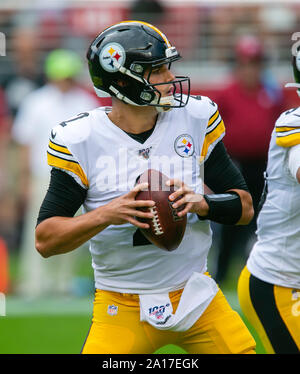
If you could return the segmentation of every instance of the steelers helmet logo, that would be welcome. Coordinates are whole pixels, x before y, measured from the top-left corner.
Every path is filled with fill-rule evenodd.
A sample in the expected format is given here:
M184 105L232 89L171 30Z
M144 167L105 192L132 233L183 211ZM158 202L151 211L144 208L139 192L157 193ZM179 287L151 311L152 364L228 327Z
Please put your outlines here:
M118 71L118 67L119 63L121 66L124 64L126 56L124 48L119 44L117 43L110 43L103 47L103 48L100 54L99 55L99 60L101 65L105 71L113 73L114 72Z
M182 134L177 137L174 143L174 147L177 154L182 157L189 157L193 155L194 151L194 143L193 139L190 135L186 134Z

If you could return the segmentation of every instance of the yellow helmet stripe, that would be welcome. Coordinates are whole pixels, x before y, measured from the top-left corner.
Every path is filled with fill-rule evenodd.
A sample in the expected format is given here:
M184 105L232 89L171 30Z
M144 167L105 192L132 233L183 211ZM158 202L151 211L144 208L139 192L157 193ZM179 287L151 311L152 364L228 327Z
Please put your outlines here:
M156 27L146 22L140 21L130 20L128 21L122 21L119 23L137 23L145 25L149 27L159 34L163 39L167 45L169 49L170 46L171 48L171 44L165 35Z

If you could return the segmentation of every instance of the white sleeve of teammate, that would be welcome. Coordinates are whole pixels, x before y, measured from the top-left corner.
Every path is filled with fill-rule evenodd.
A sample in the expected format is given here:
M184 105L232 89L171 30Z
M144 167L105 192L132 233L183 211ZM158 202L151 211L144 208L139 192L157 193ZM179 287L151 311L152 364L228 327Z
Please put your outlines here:
M300 167L300 144L299 144L290 148L288 158L288 167L290 172L295 179L300 183L299 179L297 178L297 174L298 170Z

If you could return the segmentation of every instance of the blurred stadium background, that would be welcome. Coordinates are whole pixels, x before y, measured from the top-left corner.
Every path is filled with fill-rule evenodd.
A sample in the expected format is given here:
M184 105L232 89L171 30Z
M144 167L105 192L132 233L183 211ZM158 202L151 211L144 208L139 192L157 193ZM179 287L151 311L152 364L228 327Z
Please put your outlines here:
M91 319L93 292L91 261L88 251L85 247L75 267L69 292L62 295L48 294L37 297L19 294L16 288L19 272L20 249L28 200L18 156L19 148L11 136L11 131L18 109L27 95L45 84L44 63L47 54L57 48L69 49L79 53L83 60L90 41L104 28L124 19L138 19L153 23L163 31L182 54L183 60L176 68L176 74L190 74L193 94L211 96L214 100L225 86L235 65L235 45L240 36L253 35L262 42L264 54L264 67L270 83L280 88L287 82L293 81L291 65L291 48L300 36L300 6L298 1L225 1L129 0L103 0L99 1L55 0L1 0L0 6L0 135L0 236L3 240L0 244L0 290L6 297L6 316L0 316L0 353L78 353L85 338ZM221 283L224 292L232 306L240 313L236 292L236 283L240 272L245 263L245 257L235 253L230 262L228 273ZM300 105L295 91L283 90L280 97L282 110ZM94 96L85 64L79 79L80 85ZM209 257L209 269L212 274L216 274L217 256L214 246ZM176 347L170 346L159 352L180 352ZM258 339L258 353L264 352ZM108 104L107 100L98 104ZM216 237L220 232L216 228ZM255 337L255 332L249 327Z

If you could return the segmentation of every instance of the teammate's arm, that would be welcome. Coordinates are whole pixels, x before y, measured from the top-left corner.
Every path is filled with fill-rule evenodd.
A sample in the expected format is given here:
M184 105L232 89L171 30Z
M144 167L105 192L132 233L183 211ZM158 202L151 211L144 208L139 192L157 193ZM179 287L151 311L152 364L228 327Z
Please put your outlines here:
M35 234L36 248L43 257L49 257L55 255L69 252L77 248L110 225L120 225L128 222L140 228L149 228L148 224L139 222L135 217L148 218L153 218L152 213L137 210L142 207L150 207L154 205L154 201L136 201L135 197L138 192L145 187L145 183L135 186L131 191L92 211L78 216L74 216L76 212L85 199L85 195L81 188L75 181L70 182L73 178L67 174L53 168L49 188L41 207ZM66 183L62 183L63 179Z

